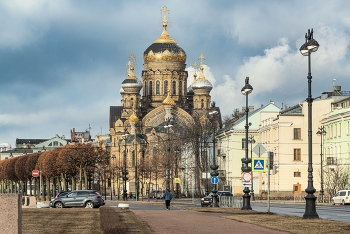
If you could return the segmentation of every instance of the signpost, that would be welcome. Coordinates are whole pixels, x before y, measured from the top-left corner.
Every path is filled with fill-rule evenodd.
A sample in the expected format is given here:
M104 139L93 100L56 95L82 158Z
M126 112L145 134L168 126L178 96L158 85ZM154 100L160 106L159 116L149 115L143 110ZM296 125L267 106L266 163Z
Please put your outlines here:
M218 176L214 176L212 177L211 178L211 183L214 184L218 184L219 179Z
M242 174L242 178L244 182L251 182L252 176L250 172L245 172L243 173Z
M39 177L40 173L39 174L39 170L32 170L32 176L35 177Z
M176 177L174 179L174 183L176 184L180 184L180 178Z
M266 159L264 158L252 158L252 166L253 164L252 171L255 172L265 172L266 170Z
M260 157L266 150L264 146L262 144L258 143L253 149L253 151L256 155Z

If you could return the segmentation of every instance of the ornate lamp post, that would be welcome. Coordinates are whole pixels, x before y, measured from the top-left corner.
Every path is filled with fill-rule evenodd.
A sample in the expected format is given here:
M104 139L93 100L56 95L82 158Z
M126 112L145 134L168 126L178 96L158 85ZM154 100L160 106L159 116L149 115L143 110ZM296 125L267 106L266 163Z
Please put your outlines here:
M251 183L251 198L254 202L255 200L254 194L253 179L254 179L253 176L253 171L251 171L251 178L252 176ZM252 146L255 142L254 136L252 134L248 139L248 140L251 145L251 160L252 158Z
M170 191L170 138L169 131L173 126L170 122L170 120L169 119L167 123L164 127L167 131L167 160L166 177L166 187L167 191L169 189Z
M175 153L175 177L178 178L178 153L180 153L180 151L178 147L176 147L174 151ZM179 198L179 184L177 180L176 182L176 189L175 198Z
M249 77L246 77L245 81L245 85L241 90L242 94L246 96L246 105L245 114L246 118L245 133L245 158L242 158L241 162L242 160L243 165L240 169L244 172L251 172L251 167L248 166L249 163L251 163L251 159L248 158L248 131L249 127L248 120L248 114L249 110L248 105L248 95L253 91L253 87L249 84ZM243 199L243 205L241 209L244 210L251 210L250 199L251 196L249 187L245 186L244 190L242 191L244 192Z
M312 153L312 104L313 100L311 90L311 83L312 79L311 72L311 53L317 51L319 46L318 42L313 38L313 29L309 29L307 34L305 36L306 42L300 47L300 51L303 56L308 56L308 77L307 75L308 83L308 96L307 100L308 106L308 186L305 191L308 194L305 196L306 204L305 212L302 218L319 218L319 217L316 211L316 203L315 205L316 198L314 194L316 190L313 185L313 176Z
M123 185L123 200L126 201L127 199L127 192L126 183L128 179L127 174L128 176L127 165L127 160L126 147L126 143L129 133L128 134L126 127L124 130L124 135L123 133L122 137L124 140L124 148L123 169L122 173Z
M217 177L219 174L217 170L219 167L216 162L215 153L216 153L215 148L216 139L215 138L215 134L216 130L215 125L215 115L219 113L217 111L208 112L210 113L208 114L212 116L213 135L213 158L212 165L210 165L210 167L213 171L210 173L212 177ZM212 206L215 207L219 207L217 196L217 188L216 184L213 184L212 193Z
M321 137L321 152L320 150L321 163L320 167L321 171L321 188L320 193L322 204L324 201L324 191L323 187L324 183L323 178L323 136L327 133L324 129L324 126L320 127L319 126L317 133L315 133Z

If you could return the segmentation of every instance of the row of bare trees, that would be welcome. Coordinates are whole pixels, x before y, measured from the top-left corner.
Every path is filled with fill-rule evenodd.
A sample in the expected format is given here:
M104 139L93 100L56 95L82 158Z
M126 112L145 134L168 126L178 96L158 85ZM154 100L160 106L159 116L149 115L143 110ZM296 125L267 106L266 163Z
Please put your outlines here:
M20 192L25 196L28 189L31 193L27 195L32 195L32 184L34 181L34 195L39 195L38 188L38 180L33 180L32 173L33 170L39 170L41 175L42 183L46 185L43 192L40 188L45 200L45 195L51 196L53 191L57 190L67 190L67 179L71 181L72 189L76 189L77 181L80 189L85 188L91 188L91 178L96 175L99 175L104 166L109 164L110 157L108 152L101 147L96 147L91 144L85 144L80 143L72 145L68 145L39 153L25 154L21 156L0 161L0 167L1 193L10 192Z

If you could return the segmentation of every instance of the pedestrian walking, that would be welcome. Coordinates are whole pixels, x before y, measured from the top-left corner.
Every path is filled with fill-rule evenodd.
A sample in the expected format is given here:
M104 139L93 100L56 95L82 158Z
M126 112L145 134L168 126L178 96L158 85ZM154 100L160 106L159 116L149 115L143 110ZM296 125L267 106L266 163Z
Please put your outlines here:
M165 203L167 210L171 209L170 208L170 202L172 199L172 194L171 194L169 189L167 189L164 195Z

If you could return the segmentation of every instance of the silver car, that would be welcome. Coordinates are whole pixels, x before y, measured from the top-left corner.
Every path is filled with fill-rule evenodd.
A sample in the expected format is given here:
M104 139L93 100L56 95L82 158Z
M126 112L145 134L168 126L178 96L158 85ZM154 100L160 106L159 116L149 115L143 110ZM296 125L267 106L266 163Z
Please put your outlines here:
M104 205L104 201L101 196L97 191L93 190L75 190L70 192L66 195L55 198L50 202L50 207L56 208L73 207L74 207L97 208L103 205Z

